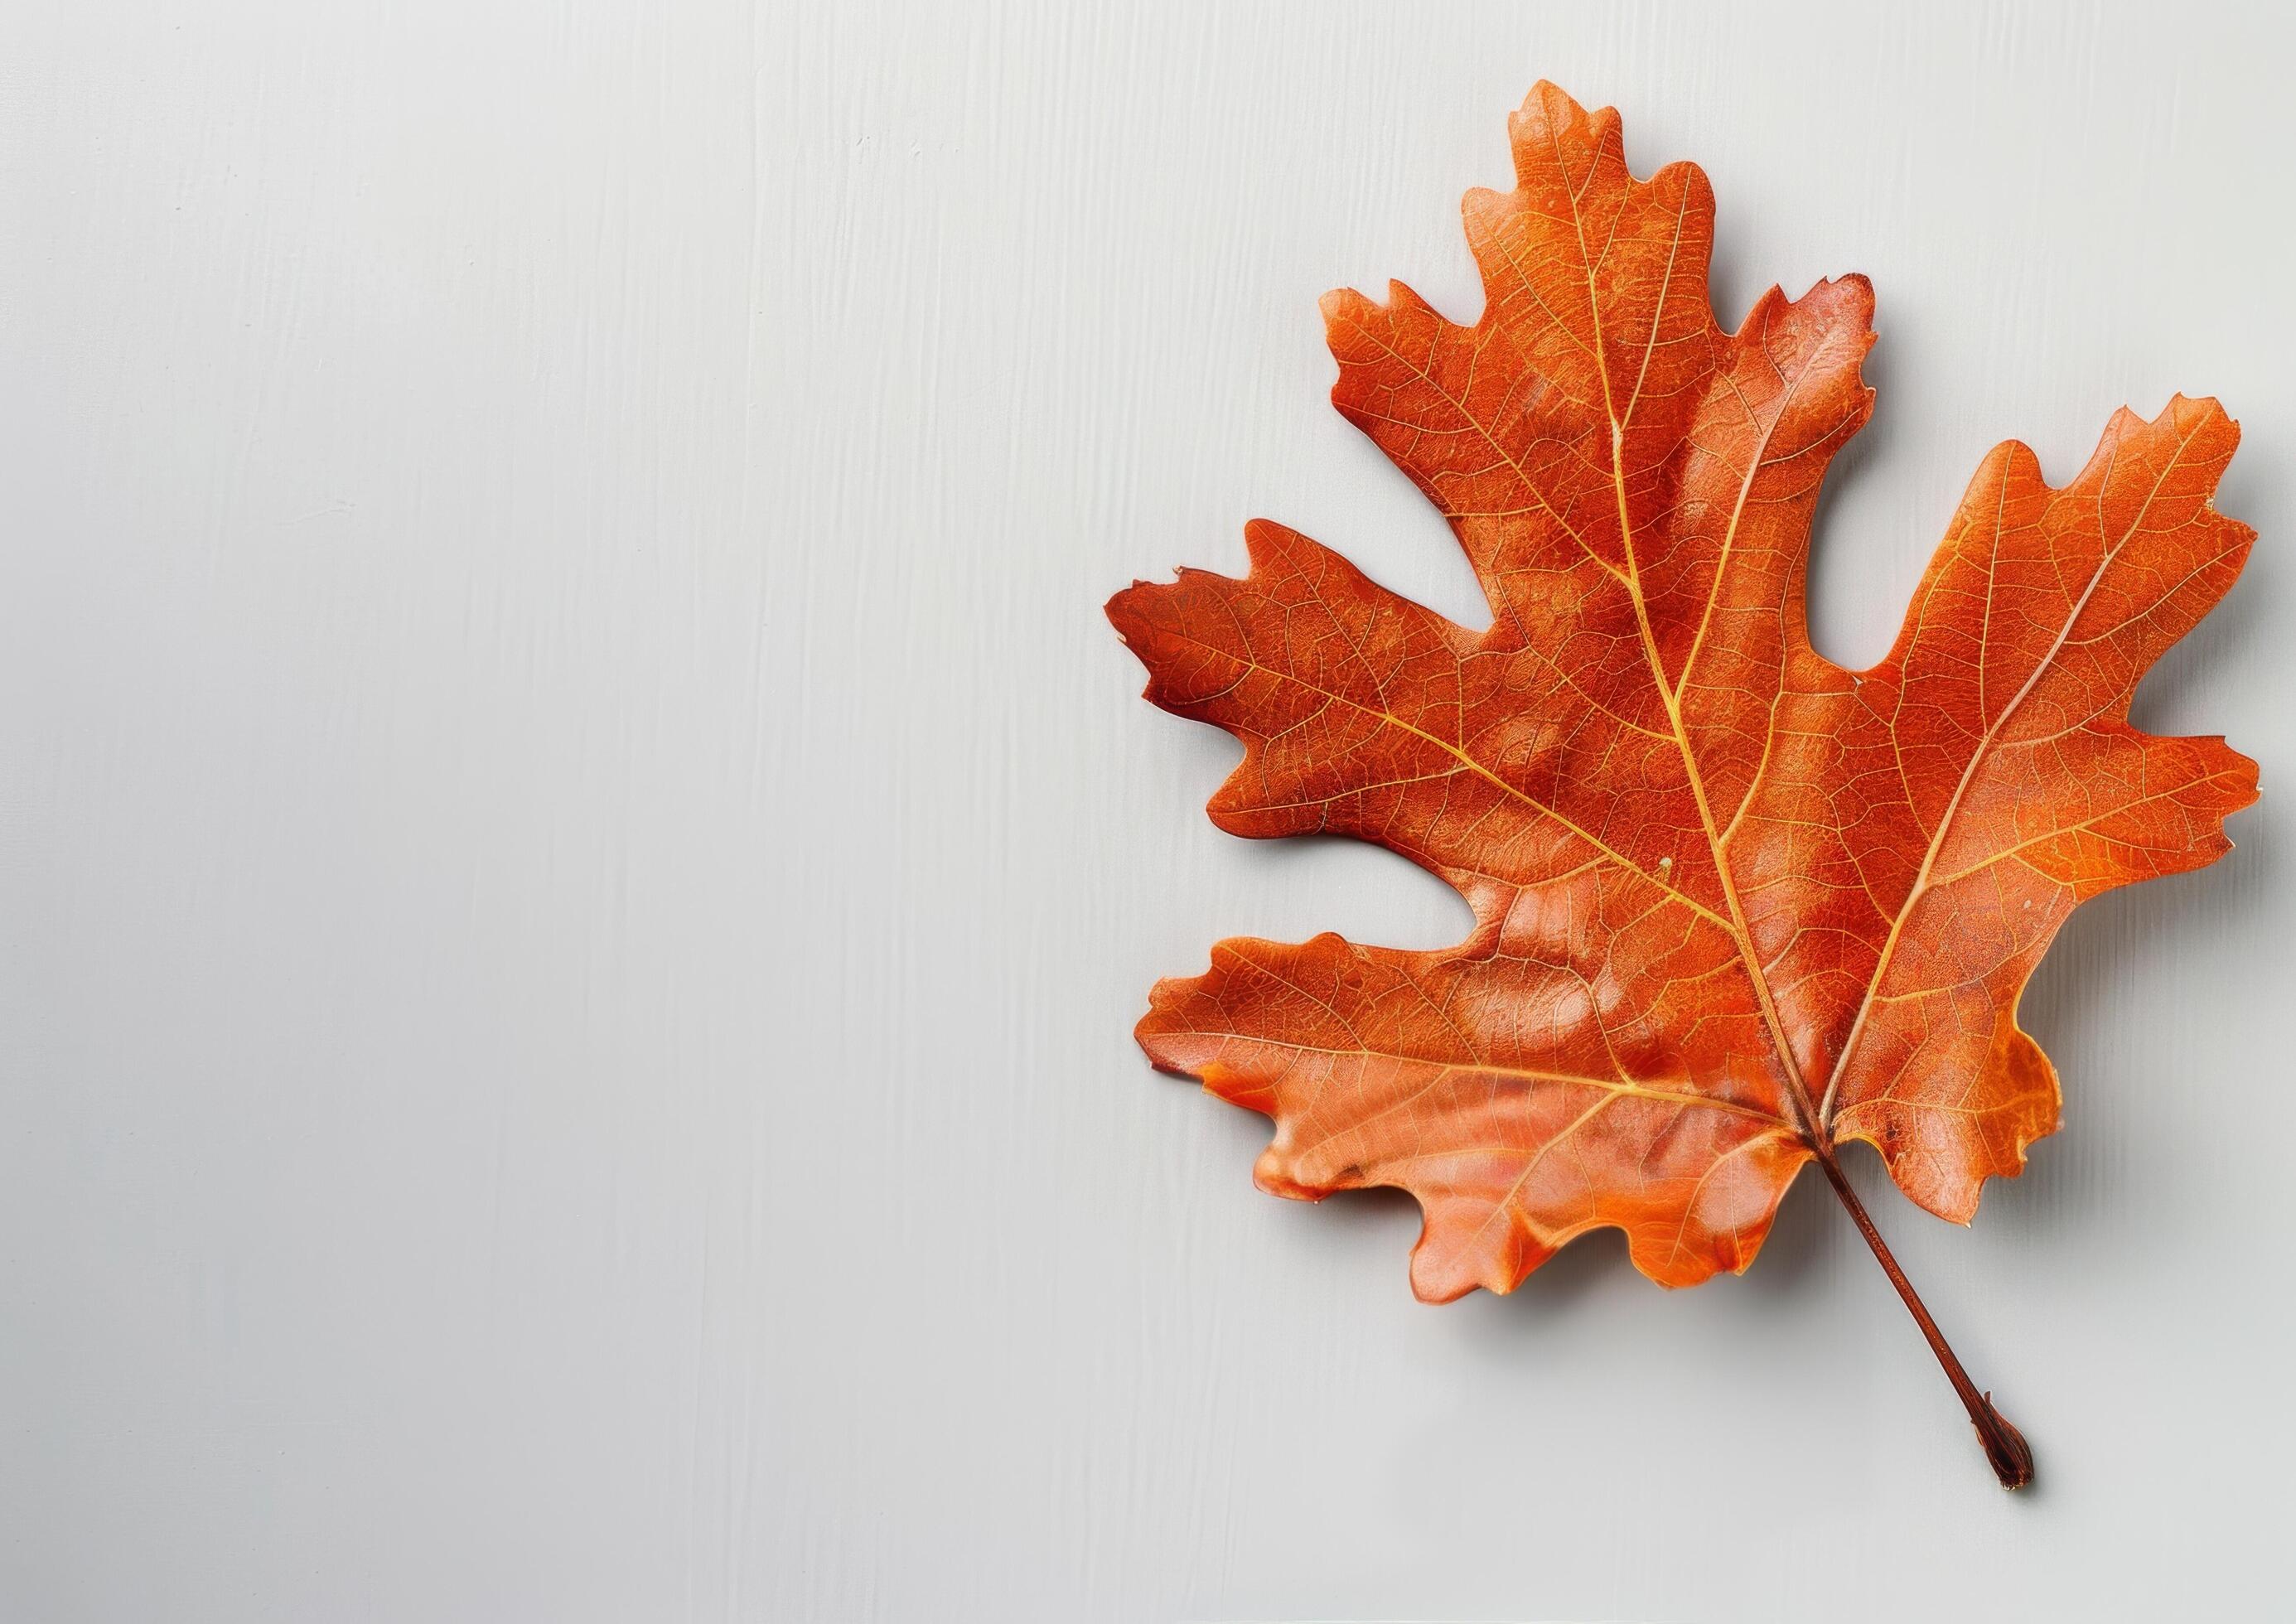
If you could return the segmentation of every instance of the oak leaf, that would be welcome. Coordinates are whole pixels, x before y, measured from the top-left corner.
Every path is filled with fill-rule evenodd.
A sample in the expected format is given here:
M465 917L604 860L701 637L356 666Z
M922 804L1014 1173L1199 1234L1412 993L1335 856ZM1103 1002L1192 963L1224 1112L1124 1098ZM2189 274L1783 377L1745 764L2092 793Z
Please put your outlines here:
M1473 933L1442 952L1236 939L1216 946L1209 974L1160 982L1137 1034L1152 1062L1275 1120L1257 1182L1296 1199L1376 1185L1408 1190L1424 1210L1411 1280L1425 1300L1511 1289L1574 1236L1615 1226L1641 1272L1672 1287L1750 1265L1797 1172L1818 1161L1946 1363L2005 1484L2030 1477L2022 1440L1972 1389L1840 1172L1835 1148L1865 1140L1915 1203L1959 1222L2060 1119L2054 1070L2016 1019L2021 989L2071 908L2108 888L2205 864L2228 849L2222 820L2255 799L2255 767L2217 739L2150 737L2126 719L2137 680L2231 586L2253 534L2211 506L2238 430L2213 402L2176 398L2152 422L2120 413L2085 469L2055 488L2023 444L1997 447L1973 479L1885 660L1852 672L1818 654L1806 631L1805 578L1812 512L1827 463L1868 418L1872 290L1859 275L1762 296L1734 332L1718 324L1708 295L1714 200L1694 165L1630 176L1617 120L1542 83L1510 122L1516 188L1468 193L1464 218L1487 298L1479 321L1456 324L1398 283L1383 302L1345 291L1323 300L1341 409L1441 509L1482 583L1494 620L1477 634L1382 587L1313 539L1264 520L1247 527L1250 573L1136 585L1107 606L1161 707L1236 734L1246 754L1210 804L1217 824L1239 835L1346 834L1397 850L1456 887L1473 909Z

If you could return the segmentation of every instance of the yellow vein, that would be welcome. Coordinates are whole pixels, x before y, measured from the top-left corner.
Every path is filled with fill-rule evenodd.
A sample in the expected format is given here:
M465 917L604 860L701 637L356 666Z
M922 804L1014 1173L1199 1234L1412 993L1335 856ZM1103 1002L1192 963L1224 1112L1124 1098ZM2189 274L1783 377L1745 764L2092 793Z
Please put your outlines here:
M1733 923L1726 924L1755 992L1790 1089L1808 1131L1815 1136L1817 1121L1765 976L1752 951L1751 935L1676 698L1668 683L1642 591L1625 480L1623 449L1625 425L1618 416L1611 390L1595 278L1576 197L1566 184L1565 193L1571 196L1574 229L1578 241L1588 309L1611 431L1611 468L1628 585L1652 679L1665 706ZM1569 178L1557 138L1550 125L1549 137L1558 168ZM1682 217L1677 216L1677 245Z

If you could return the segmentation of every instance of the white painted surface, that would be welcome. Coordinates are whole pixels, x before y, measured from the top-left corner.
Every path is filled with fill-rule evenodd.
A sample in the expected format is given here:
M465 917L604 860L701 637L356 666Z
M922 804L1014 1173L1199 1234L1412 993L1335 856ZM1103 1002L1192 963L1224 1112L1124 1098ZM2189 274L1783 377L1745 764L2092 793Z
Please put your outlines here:
M0 1617L37 1620L1076 1620L1322 1617L1890 1620L2276 1616L2290 1604L2290 1026L2295 887L2275 794L2296 781L2296 352L2290 25L2271 8L1524 6L932 4L26 0L10 12L0 122ZM2267 797L2216 869L2110 898L2077 918L2027 1005L2069 1083L2069 1125L1965 1234L1924 1218L1857 1167L1912 1274L2040 1455L2038 1491L2003 1497L1929 1357L1820 1185L1805 1180L1752 1275L1669 1297L1629 1273L1613 1237L1575 1248L1511 1300L1410 1301L1407 1202L1278 1203L1250 1188L1258 1122L1148 1072L1128 1037L1148 986L1233 932L1439 944L1464 915L1435 884L1380 853L1230 841L1201 814L1234 747L1149 708L1097 605L1132 576L1241 564L1243 519L1279 516L1463 619L1477 599L1433 514L1329 406L1316 296L1402 276L1457 316L1476 307L1456 197L1507 176L1504 116L1540 74L1623 110L1635 166L1697 157L1722 200L1717 301L1733 321L1764 284L1862 268L1880 289L1879 408L1821 514L1819 634L1845 657L1874 654L1980 453L2013 433L2068 474L2117 405L2216 391L2248 429L2223 502L2264 531L2246 581L2146 689L2140 720L2226 734L2263 761Z

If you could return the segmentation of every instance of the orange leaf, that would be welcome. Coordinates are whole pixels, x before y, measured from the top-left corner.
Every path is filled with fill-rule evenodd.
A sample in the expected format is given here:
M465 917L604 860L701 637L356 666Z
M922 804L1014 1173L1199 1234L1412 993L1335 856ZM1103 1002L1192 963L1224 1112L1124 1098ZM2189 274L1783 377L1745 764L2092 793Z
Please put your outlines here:
M1446 513L1496 617L1480 636L1385 589L1305 536L1257 521L1242 580L1195 571L1118 594L1107 612L1149 671L1153 702L1234 733L1247 753L1210 804L1219 826L1244 836L1341 833L1398 850L1456 887L1474 910L1473 934L1444 952L1235 939L1216 947L1209 974L1160 983L1138 1036L1153 1062L1275 1120L1258 1182L1297 1199L1375 1185L1409 1190L1425 1213L1412 1280L1429 1300L1511 1288L1575 1235L1615 1226L1644 1274L1681 1286L1751 1264L1797 1171L1819 1160L1963 1387L1967 1383L1833 1165L1837 1144L1871 1142L1906 1194L1939 1216L1967 1221L1987 1177L2014 1173L2060 1114L2054 1070L2015 1019L2021 988L2072 906L2112 886L2202 865L2228 849L2222 820L2255 799L2255 767L2216 739L2152 738L2126 722L2135 684L2232 584L2253 535L2210 503L2238 432L2215 403L2177 398L2150 423L2123 411L2076 479L2053 489L2023 445L1999 447L1979 470L1886 660L1861 673L1831 664L1808 641L1804 591L1810 520L1826 464L1870 414L1871 289L1861 276L1763 296L1734 333L1716 323L1706 288L1714 205L1705 176L1684 163L1637 182L1626 169L1618 119L1541 84L1511 121L1517 188L1467 194L1464 224L1487 289L1480 321L1454 324L1404 287L1324 299L1338 405Z

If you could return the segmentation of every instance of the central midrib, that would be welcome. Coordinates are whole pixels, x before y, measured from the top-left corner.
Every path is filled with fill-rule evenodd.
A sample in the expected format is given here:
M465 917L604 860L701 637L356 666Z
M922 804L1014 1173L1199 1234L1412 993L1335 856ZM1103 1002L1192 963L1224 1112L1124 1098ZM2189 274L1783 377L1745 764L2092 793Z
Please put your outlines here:
M1603 386L1605 415L1611 428L1611 465L1625 567L1622 578L1629 593L1651 680L1662 703L1701 820L1710 860L1730 914L1727 931L1754 991L1805 1140L1823 1153L1817 1116L1786 1038L1767 979L1755 956L1741 899L1724 852L1697 761L1687 738L1677 698L1668 682L1641 587L1623 462L1625 423L1639 397L1640 377L1624 417L1618 410L1611 385L1603 323L1595 292L1594 263L1590 256L1577 195L1552 127L1548 132L1558 169L1563 176L1578 244L1597 373ZM1674 242L1652 312L1651 333L1645 340L1643 371L1646 373L1670 284L1682 228L1678 211ZM1726 556L1740 516L1734 512L1724 548Z
M1638 631L1652 678L1662 701L1700 819L1713 869L1729 910L1728 935L1753 988L1800 1123L1800 1132L1814 1145L1819 1143L1819 1120L1788 1041L1766 976L1753 951L1751 932L1677 699L1668 684L1641 589L1631 529L1628 521L1622 463L1619 453L1624 426L1613 421L1613 467L1627 568L1627 583L1635 608Z

